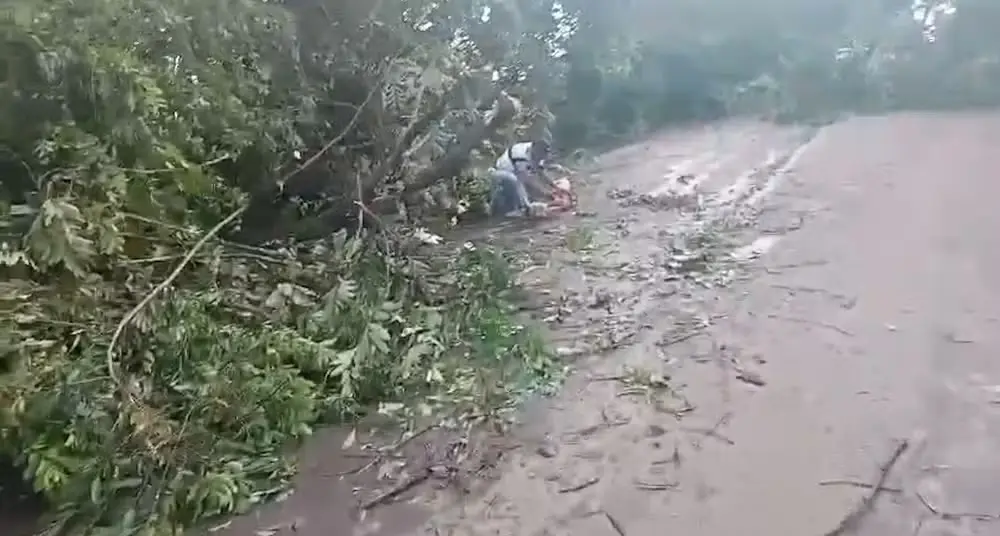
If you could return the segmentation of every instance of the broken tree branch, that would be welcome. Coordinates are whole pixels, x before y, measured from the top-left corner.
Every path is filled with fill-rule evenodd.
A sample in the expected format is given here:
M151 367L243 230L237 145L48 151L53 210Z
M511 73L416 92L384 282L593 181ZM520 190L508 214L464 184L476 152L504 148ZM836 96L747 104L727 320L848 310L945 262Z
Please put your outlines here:
M400 166L407 151L416 139L425 132L435 122L441 119L447 112L450 105L459 97L464 94L465 82L458 82L447 93L439 98L429 111L410 123L402 134L389 156L363 180L362 194L363 198L358 200L367 204L373 198L378 187L391 177Z
M436 161L430 166L420 171L414 179L405 186L404 196L410 196L433 185L437 182L458 175L468 163L471 152L476 148L486 139L492 136L501 128L513 119L516 113L516 106L503 90L498 87L494 91L491 97L496 106L496 112L489 120L479 119L459 136L460 142L448 150L445 155Z

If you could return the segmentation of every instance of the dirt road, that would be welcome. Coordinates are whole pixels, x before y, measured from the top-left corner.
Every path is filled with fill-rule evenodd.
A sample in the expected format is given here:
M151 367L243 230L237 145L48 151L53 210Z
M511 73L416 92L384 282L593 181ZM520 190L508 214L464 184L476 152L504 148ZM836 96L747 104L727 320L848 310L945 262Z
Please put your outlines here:
M588 225L594 252L581 262L551 265L527 276L529 284L557 291L569 312L554 331L568 355L603 343L605 350L582 361L562 396L531 411L523 434L527 442L485 497L450 506L435 516L428 533L465 535L686 536L859 534L884 536L1000 534L1000 379L1000 278L990 276L1000 263L1000 188L999 117L969 114L856 118L817 131L745 124L668 135L602 157L589 204L597 213ZM901 439L910 446L891 470L873 512L841 532L829 533L873 490L829 481L873 482ZM677 213L658 197L671 181L697 185L703 191Z
M574 374L559 397L533 403L526 412L518 443L485 493L457 501L449 494L373 511L365 523L349 529L350 517L335 504L349 502L351 485L329 478L339 438L319 447L303 478L303 490L259 519L241 519L223 534L246 534L265 526L281 526L267 535L416 534L479 536L732 536L912 536L1000 534L1000 412L1000 279L989 275L1000 263L1000 190L999 115L952 114L857 118L819 129L736 123L675 132L601 156L587 182L581 204L594 214L553 223L549 229L508 237L514 243L534 242L536 263L522 278L548 306L542 313L563 356L576 356ZM891 468L872 510L840 526L871 492L881 470L904 439L909 447ZM415 532L406 528L430 513L430 523ZM304 520L297 528L280 522Z

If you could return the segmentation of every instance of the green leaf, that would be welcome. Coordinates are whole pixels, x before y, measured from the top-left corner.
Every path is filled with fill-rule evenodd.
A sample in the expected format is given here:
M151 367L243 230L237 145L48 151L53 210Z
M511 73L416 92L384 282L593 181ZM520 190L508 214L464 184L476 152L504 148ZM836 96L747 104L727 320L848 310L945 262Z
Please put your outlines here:
M417 367L426 356L433 354L434 350L431 345L422 342L412 345L407 351L403 359L402 368L404 377L408 377Z
M367 333L371 342L379 352L385 354L389 352L388 344L391 338L390 334L381 324L373 323L369 323Z
M99 477L92 480L90 488L90 497L91 501L94 505L98 505L102 503L103 489L103 482Z
M336 358L333 364L334 366L331 372L331 376L338 376L342 377L347 375L347 374L354 365L355 359L357 355L358 351L357 347L336 353Z

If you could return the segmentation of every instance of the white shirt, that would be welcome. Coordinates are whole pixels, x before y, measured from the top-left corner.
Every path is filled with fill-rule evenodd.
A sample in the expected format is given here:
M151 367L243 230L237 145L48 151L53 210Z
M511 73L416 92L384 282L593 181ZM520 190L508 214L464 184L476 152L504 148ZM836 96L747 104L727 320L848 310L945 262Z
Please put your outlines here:
M519 175L529 170L531 166L531 154L532 142L522 142L513 145L498 158L495 164L496 169L502 171L508 171Z

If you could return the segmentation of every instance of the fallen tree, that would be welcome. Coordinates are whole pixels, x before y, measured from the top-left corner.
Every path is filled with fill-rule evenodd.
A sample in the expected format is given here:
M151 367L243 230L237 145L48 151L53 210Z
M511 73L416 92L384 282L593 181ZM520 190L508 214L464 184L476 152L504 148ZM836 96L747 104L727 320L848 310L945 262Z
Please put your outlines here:
M52 533L167 534L205 518L245 510L281 490L291 471L286 450L318 424L403 402L434 411L453 405L483 415L482 400L509 397L555 371L540 341L513 321L507 295L514 287L502 256L484 247L426 254L405 228L368 228L374 200L410 195L465 170L475 148L507 139L519 118L505 91L477 66L471 45L457 48L418 28L422 21L471 16L472 6L449 11L435 4L308 3L283 5L247 0L203 3L192 0L18 2L3 29L0 136L0 234L0 455L16 462L33 488L53 506Z

